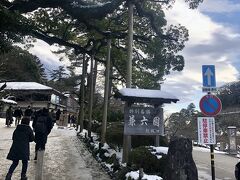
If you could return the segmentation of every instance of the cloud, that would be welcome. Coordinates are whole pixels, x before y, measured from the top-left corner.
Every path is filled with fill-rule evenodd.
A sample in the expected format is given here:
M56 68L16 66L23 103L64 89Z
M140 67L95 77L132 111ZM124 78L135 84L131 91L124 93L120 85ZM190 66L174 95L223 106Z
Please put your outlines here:
M169 111L185 108L192 102L193 102L197 105L201 97L207 93L202 93L202 65L215 65L217 86L220 86L226 83L237 80L238 70L234 65L240 56L240 32L234 31L231 27L227 27L220 23L214 22L209 15L204 14L202 9L190 10L186 4L182 0L178 0L172 9L166 11L166 17L169 24L180 24L185 26L189 31L189 40L186 44L186 46L182 52L179 53L185 57L185 69L181 72L172 72L170 75L166 76L166 80L162 86L162 90L167 91L177 96L181 101L175 105L166 105L167 109L172 109Z
M224 0L205 0L203 4L199 6L199 10L202 12L219 13L230 13L240 11L240 3L238 1Z

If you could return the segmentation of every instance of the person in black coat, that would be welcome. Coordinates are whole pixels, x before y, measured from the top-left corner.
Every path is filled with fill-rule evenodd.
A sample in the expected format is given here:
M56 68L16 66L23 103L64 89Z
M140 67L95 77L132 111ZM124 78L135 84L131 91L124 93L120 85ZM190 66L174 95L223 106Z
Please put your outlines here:
M45 145L47 142L47 138L50 133L53 126L52 120L50 116L49 115L48 110L45 108L43 108L43 109L39 111L36 117L34 118L32 126L35 133L35 144L36 142L35 151L35 156L34 160L37 160L37 151L44 150L45 150Z
M15 123L15 125L16 127L19 123L23 115L23 113L20 107L18 107L14 112L14 117L16 118Z
M10 127L13 121L13 115L12 106L9 106L9 107L6 112L6 123L7 127Z
M24 116L27 117L31 118L31 117L33 113L33 109L32 111L31 106L27 106L29 107L24 111Z
M237 164L235 166L235 176L236 180L240 180L240 159Z
M30 154L30 149L29 142L35 141L34 140L34 136L33 131L29 125L30 119L28 118L23 118L20 125L17 125L12 137L13 142L9 152L7 156L7 159L14 161L10 167L5 180L11 180L12 175L19 162L19 160L22 160L22 167L21 176L21 180L27 180L26 174L28 165L28 162Z
M59 121L61 113L61 110L59 108L56 112L56 116L54 117L56 117L56 121Z

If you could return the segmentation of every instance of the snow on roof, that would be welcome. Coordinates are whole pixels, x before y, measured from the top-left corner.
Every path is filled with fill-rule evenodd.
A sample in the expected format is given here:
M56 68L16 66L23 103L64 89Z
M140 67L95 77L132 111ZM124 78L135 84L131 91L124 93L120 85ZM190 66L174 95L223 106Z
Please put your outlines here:
M165 92L161 90L157 90L143 89L126 88L123 88L119 90L119 92L122 96L135 97L150 98L154 98L159 99L157 98L170 99L175 99L179 100L175 96L169 93Z
M231 129L236 129L236 126L229 126L226 128Z
M39 83L33 82L8 82L6 83L7 85L5 89L6 90L53 90L53 88L43 85ZM0 86L4 84L5 83L0 83Z
M17 104L17 102L12 100L2 98L1 100L0 98L0 102L1 101L8 104Z

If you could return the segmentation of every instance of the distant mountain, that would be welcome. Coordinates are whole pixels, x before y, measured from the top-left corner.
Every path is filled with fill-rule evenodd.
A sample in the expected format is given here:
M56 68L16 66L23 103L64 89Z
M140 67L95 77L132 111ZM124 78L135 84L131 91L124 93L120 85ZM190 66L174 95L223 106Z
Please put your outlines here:
M240 81L237 81L233 82L226 84L219 88L217 92L217 96L221 99L222 103L223 109L224 110L231 107L238 107L240 104Z

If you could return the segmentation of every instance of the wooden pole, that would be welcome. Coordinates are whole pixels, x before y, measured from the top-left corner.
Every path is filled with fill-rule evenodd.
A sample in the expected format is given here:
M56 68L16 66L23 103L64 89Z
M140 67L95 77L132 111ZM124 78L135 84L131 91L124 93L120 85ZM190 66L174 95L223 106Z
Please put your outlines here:
M108 43L107 49L108 49L106 62L105 79L105 83L104 100L104 107L103 114L102 127L101 138L101 142L102 144L105 143L106 130L108 109L108 105L109 91L109 85L110 69L110 63L111 47L111 39L108 39L107 45Z
M155 146L158 147L159 145L160 136L158 135L156 135L155 138Z
M128 23L128 42L127 65L127 71L126 82L126 86L127 88L131 88L132 78L132 61L133 43L133 5L130 1L128 5L129 7L128 14L129 18ZM123 144L123 149L122 162L128 162L128 157L131 147L131 136L129 135L124 135ZM125 107L127 104L126 102Z
M43 178L43 164L44 154L44 150L40 150L42 151L37 151L37 163L35 175L35 180L42 180Z
M143 180L142 179L144 175L143 168L139 168L139 180Z

